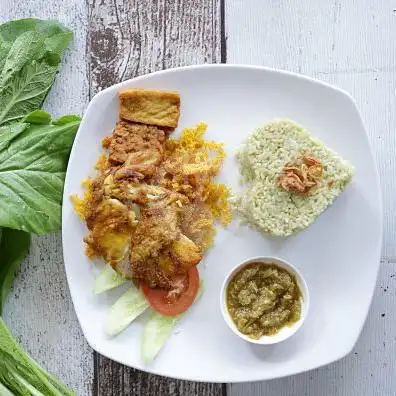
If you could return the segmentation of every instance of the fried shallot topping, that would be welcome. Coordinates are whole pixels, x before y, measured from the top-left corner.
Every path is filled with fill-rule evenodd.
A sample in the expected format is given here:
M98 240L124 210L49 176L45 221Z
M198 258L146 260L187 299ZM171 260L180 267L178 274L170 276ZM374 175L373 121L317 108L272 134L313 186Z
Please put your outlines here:
M314 189L320 185L323 173L323 167L320 161L311 155L307 155L298 158L292 163L287 163L284 167L282 173L278 179L278 185L286 191L295 193L301 195L309 195Z

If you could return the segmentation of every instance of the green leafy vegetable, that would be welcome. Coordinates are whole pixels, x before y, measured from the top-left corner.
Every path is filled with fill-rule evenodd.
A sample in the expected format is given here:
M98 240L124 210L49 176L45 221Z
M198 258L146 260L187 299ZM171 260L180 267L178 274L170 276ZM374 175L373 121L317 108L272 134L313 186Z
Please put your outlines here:
M44 370L33 360L28 356L25 353L7 329L3 320L0 317L0 395L7 395L6 390L12 395L31 396L29 395L46 396L59 396L74 395L68 389Z
M148 364L153 361L168 339L171 335L173 330L178 322L184 314L182 314L175 316L166 316L154 311L146 323L143 330L141 355L144 362ZM199 299L203 291L203 281L201 281L199 290L197 295L195 301Z
M40 234L58 230L61 222L61 205L64 179L70 150L79 125L79 118L71 117L58 120L54 123L49 122L51 116L42 111L37 111L24 118L30 122L21 123L0 127L0 226L7 227Z
M2 312L2 307L8 295L12 285L17 267L20 263L28 254L30 243L30 236L27 232L5 228L2 231L2 237L0 247L1 256L0 263L0 315Z
M24 117L22 121L22 125L24 123L41 124L45 125L50 123L51 121L51 116L48 112L41 110L35 110Z
M15 396L15 394L10 392L5 386L0 383L0 395L5 396Z
M55 22L32 19L25 19L7 23L0 26L0 125L18 121L28 113L40 107L53 83L60 64L61 58L72 38L72 32Z
M120 275L109 265L105 265L101 270L99 274L95 279L93 289L93 291L96 295L103 292L114 288L126 282L126 278L125 278Z
M129 324L147 309L149 305L144 295L134 286L132 286L122 295L110 309L107 317L106 326L106 331L109 336L115 336L126 328L127 328Z
M0 25L0 37L4 42L12 44L20 35L28 31L34 31L48 38L55 37L59 34L67 34L72 35L71 31L56 21L35 19L36 18L27 18L25 19L13 20L6 23Z
M58 230L60 226L60 209L64 178L69 153L80 119L74 116L65 116L51 123L51 115L39 109L54 81L62 56L72 37L71 31L54 21L45 21L34 19L22 19L0 25L0 226L9 228L0 229L0 312L11 287L17 267L27 254L30 243L30 236L26 231L41 233ZM64 396L72 393L27 356L9 332L0 317L0 395Z

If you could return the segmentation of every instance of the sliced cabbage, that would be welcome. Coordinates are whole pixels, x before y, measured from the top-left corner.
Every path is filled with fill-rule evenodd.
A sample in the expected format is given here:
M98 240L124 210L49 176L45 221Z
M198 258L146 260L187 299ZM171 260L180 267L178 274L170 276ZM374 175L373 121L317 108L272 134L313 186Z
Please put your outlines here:
M106 264L104 268L100 271L99 275L95 278L93 288L93 293L98 294L116 287L124 283L127 279L118 274L110 265Z
M119 298L109 310L106 321L106 333L110 336L114 336L122 331L135 319L147 309L149 305L144 295L134 286L132 286Z
M142 341L142 350L141 352L143 361L148 364L153 361L170 336L178 321L185 313L175 316L165 316L157 312L153 312L144 327ZM202 294L203 290L203 281L201 281L198 293L194 303L197 301Z

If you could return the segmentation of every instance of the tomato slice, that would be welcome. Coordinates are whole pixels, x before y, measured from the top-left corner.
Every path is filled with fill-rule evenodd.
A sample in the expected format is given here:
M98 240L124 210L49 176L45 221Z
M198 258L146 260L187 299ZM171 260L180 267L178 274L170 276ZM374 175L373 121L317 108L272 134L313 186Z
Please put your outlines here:
M178 288L171 291L159 288L150 288L147 283L141 281L140 285L143 292L152 308L158 312L166 316L176 316L186 311L193 303L197 295L199 287L199 274L197 268L194 266L189 269L186 276L181 278L176 281Z

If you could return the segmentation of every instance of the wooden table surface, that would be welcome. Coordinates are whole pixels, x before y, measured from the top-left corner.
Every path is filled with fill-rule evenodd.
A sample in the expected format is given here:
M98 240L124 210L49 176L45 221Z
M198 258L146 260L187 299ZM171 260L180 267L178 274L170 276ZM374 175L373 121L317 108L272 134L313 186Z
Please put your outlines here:
M102 0L0 0L0 20L33 17L58 19L75 32L73 47L67 53L62 69L44 106L56 116L67 113L83 113L91 97L97 92L117 82L150 72L177 66L204 63L241 63L261 65L302 73L336 85L350 92L355 98L363 114L380 172L384 201L384 238L380 271L373 301L362 335L350 355L338 362L316 370L287 378L259 383L227 385L185 382L146 374L117 364L93 352L84 339L71 302L64 271L60 234L34 239L29 258L22 265L7 305L5 317L16 337L31 355L81 395L121 396L126 395L233 395L299 396L334 395L347 396L396 395L396 238L395 208L396 200L395 178L396 166L396 0Z

